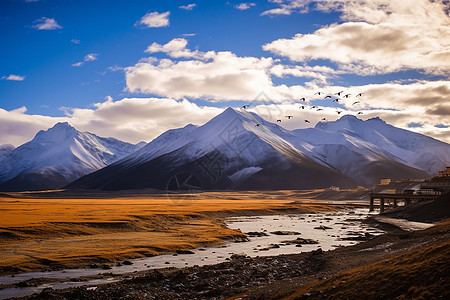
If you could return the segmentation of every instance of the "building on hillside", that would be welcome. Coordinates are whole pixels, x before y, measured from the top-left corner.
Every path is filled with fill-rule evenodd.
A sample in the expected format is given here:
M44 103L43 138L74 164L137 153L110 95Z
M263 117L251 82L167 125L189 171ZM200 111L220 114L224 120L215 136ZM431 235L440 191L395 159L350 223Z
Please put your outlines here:
M380 185L389 185L391 183L391 179L387 178L382 179L380 181Z
M420 184L424 181L420 180L406 180L392 181L389 179L381 179L381 182L373 188L372 193L391 194L399 194L406 193L413 194L416 190L420 189Z
M438 171L438 177L450 177L450 167L446 167L446 169L442 171Z
M421 190L433 190L438 192L445 193L450 192L450 167L446 167L446 170L440 171L438 172L438 176L424 181L421 185Z

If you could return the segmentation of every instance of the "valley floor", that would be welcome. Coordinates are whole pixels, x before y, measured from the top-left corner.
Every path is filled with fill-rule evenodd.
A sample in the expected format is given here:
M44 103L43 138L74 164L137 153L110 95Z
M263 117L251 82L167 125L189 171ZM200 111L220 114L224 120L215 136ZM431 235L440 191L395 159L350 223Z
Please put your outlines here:
M119 282L100 285L94 288L82 287L59 290L46 289L39 293L24 299L209 299L213 298L222 299L408 299L448 299L450 288L449 274L450 248L450 223L448 219L424 231L408 232L378 224L390 232L356 245L325 252L319 251L288 255L252 258L244 256L233 256L231 261L219 264L178 269L172 268L140 272L130 275Z
M199 194L177 194L139 193L126 195L105 193L72 194L68 192L32 193L20 193L0 194L0 209L2 218L0 220L0 275L23 272L53 270L83 267L106 267L119 261L135 258L192 249L196 247L221 244L224 240L241 239L246 236L240 231L227 228L224 224L224 219L231 216L318 212L344 208L340 201L328 202L313 200L324 191L313 191L239 192L206 192Z

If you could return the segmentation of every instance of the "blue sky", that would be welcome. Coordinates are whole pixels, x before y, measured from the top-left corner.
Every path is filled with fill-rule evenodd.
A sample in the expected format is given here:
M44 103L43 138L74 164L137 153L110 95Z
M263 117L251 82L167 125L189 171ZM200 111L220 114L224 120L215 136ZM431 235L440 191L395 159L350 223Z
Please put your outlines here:
M236 1L162 1L2 0L0 4L0 20L2 44L0 48L0 144L11 143L17 146L32 137L37 130L46 128L58 121L68 121L79 129L132 141L150 140L165 130L191 123L200 124L227 107L251 103L252 109L267 118L276 118L268 111L274 107L279 115L296 113L299 119L282 125L289 129L305 127L304 116L316 122L325 116L330 120L338 118L335 110L339 108L353 115L362 110L365 118L379 116L395 125L450 141L449 70L450 53L448 3L440 1L414 0L407 4L393 4L389 1L324 0L277 0L246 2ZM363 91L365 97L342 99L341 106L313 94L319 90L331 95L343 89L354 96ZM306 116L299 115L298 106L300 97L307 97L307 105L320 105L328 108L322 113L309 112ZM267 98L265 102L255 101L261 93ZM166 120L177 116L173 123ZM351 105L359 99L361 104Z

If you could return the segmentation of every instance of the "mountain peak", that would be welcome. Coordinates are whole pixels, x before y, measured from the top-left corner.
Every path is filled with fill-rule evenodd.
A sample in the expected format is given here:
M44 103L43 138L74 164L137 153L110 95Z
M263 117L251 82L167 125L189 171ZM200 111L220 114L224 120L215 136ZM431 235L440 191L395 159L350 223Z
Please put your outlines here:
M48 141L52 140L56 141L60 141L67 138L74 137L78 134L78 131L67 122L60 122L58 123L57 123L52 127L47 130L42 130L37 133L35 138L39 139L40 140L48 140Z
M76 129L67 122L59 122L57 123L51 128L48 130L55 129Z

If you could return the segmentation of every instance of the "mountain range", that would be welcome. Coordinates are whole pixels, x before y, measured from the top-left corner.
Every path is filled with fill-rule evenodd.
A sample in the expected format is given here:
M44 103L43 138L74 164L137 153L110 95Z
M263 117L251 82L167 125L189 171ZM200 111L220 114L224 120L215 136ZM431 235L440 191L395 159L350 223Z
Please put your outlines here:
M62 188L83 189L119 190L148 188L165 189L298 189L321 188L335 185L340 187L373 186L382 178L401 179L414 179L432 176L450 164L450 145L427 136L394 127L379 118L374 118L364 121L352 115L346 115L335 121L318 123L314 128L287 130L246 110L229 108L201 126L188 125L182 128L168 130L147 144L142 142L135 145L112 138L103 138L88 132L80 132L67 123L59 123L46 131L39 131L31 141L16 148L11 145L0 146L0 191L42 190Z
M427 136L394 127L378 118L374 118L364 121L352 115L346 115L333 122L320 122L313 128L293 130L287 130L248 111L229 108L202 126L188 125L182 128L167 131L142 148L104 168L76 180L67 187L78 188L112 190L150 188L165 189L277 189L298 189L327 187L333 185L342 187L373 186L382 178L401 179L416 179L433 175L450 164L450 145Z
M127 155L141 148L145 143L135 145L112 138L104 138L88 132L80 132L67 123L59 123L46 131L39 131L32 140L16 148L11 145L0 146L0 191L44 190L61 188L80 177L102 168Z

